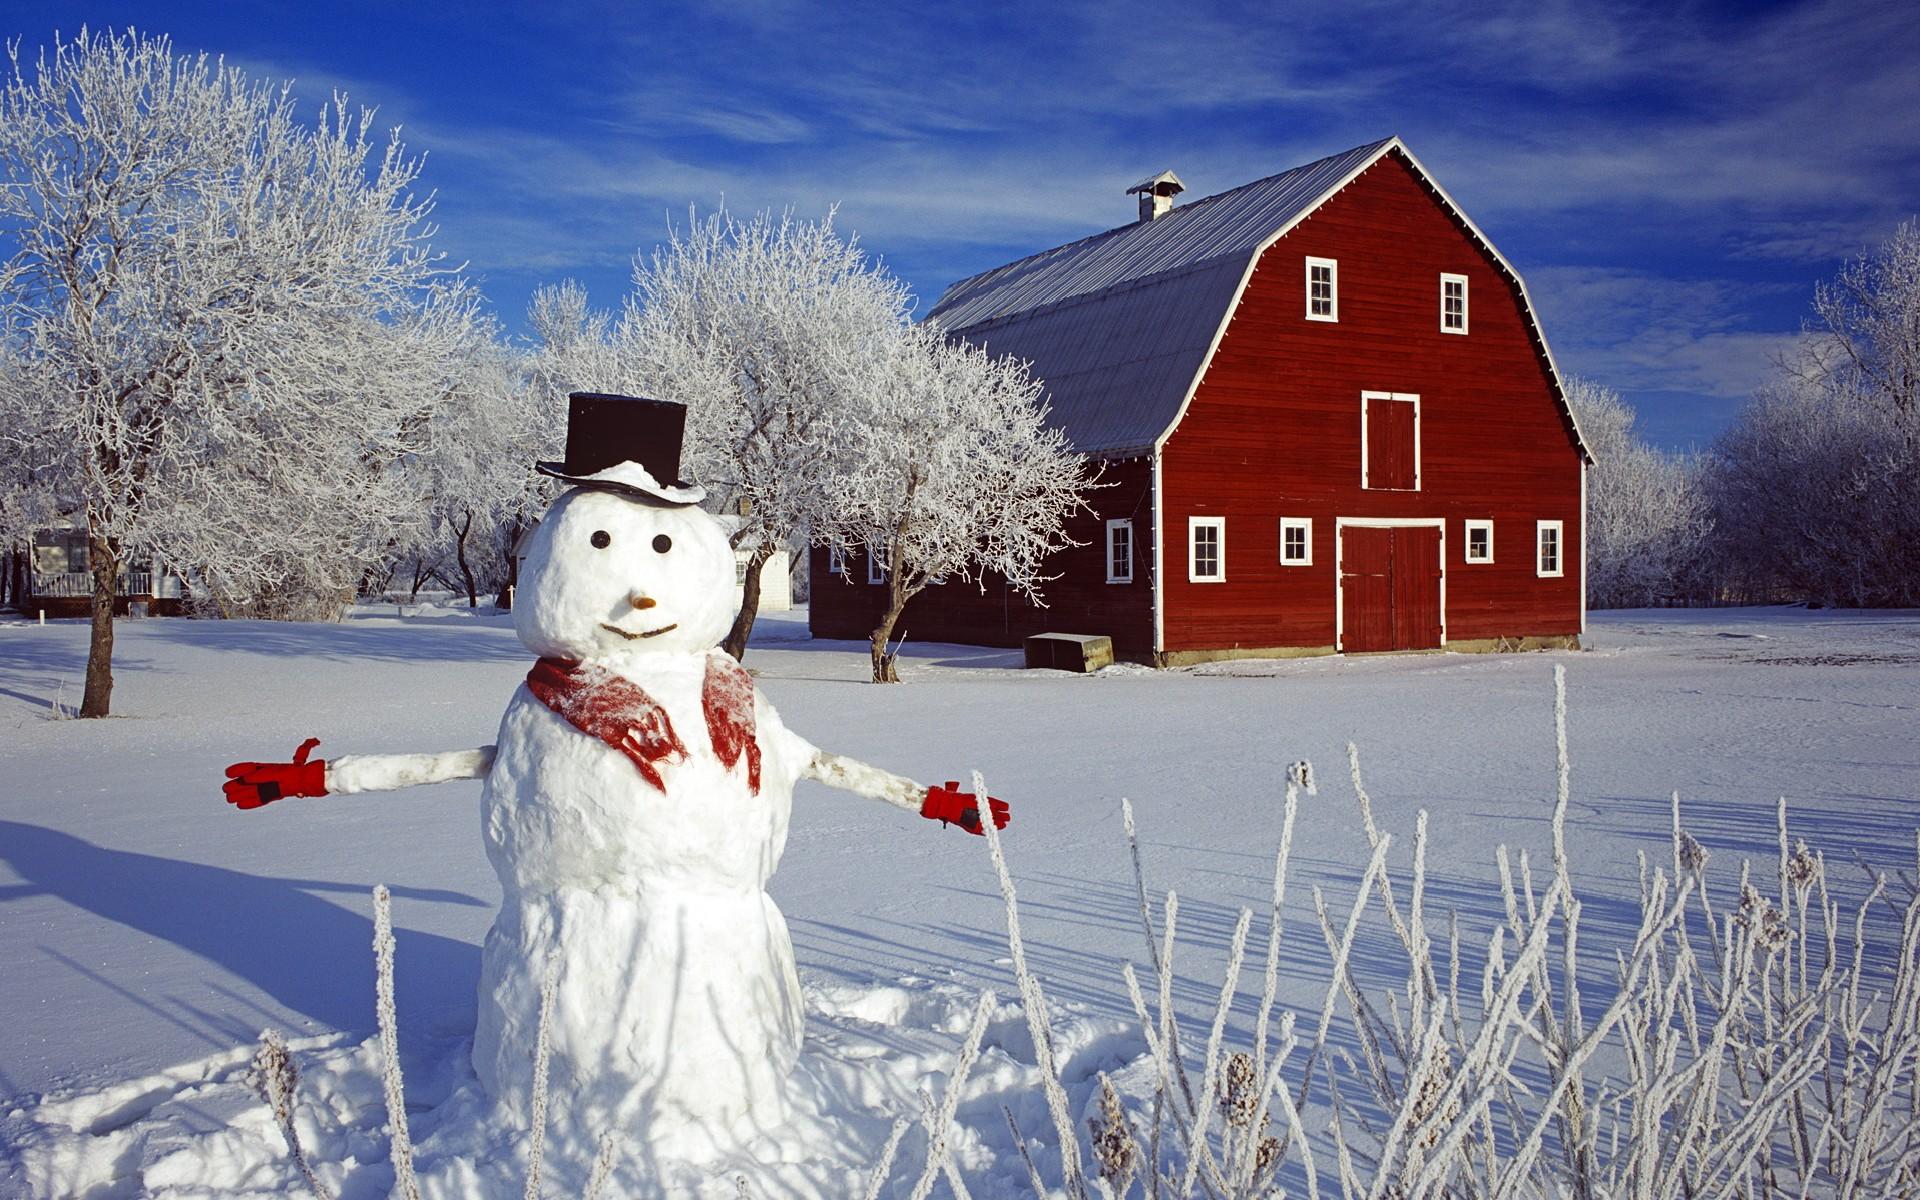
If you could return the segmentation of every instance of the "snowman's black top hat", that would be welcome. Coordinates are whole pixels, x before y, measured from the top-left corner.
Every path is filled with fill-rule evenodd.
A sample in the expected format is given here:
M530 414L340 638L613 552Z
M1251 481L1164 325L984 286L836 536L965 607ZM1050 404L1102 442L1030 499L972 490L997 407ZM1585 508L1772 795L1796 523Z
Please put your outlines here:
M536 462L537 471L576 486L618 492L648 503L669 506L693 506L705 498L704 488L679 478L687 407L679 402L608 394L577 392L570 394L565 462Z

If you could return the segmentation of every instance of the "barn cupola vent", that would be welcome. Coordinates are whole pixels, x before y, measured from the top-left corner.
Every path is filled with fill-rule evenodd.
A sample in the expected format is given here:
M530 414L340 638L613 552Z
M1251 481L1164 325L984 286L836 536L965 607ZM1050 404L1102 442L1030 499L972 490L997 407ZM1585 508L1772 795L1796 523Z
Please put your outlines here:
M1127 190L1128 195L1138 194L1139 220L1143 222L1151 221L1167 214L1173 206L1173 196L1186 190L1184 185L1172 171L1168 170L1140 182Z

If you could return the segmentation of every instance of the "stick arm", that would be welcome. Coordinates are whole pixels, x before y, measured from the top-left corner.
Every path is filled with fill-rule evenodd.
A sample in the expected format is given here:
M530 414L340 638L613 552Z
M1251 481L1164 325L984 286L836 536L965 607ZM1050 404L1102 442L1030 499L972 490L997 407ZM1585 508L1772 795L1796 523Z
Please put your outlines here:
M813 748L811 757L801 772L802 777L884 802L919 815L928 790L924 785L852 758Z
M950 823L971 834L983 834L982 817L990 819L997 828L1005 828L1011 815L1007 803L991 797L977 797L961 792L956 785L932 788L859 760L822 750L781 724L770 706L762 702L759 712L762 734L780 739L784 761L801 763L797 777L813 780L872 799L945 825Z
M489 772L495 757L496 746L489 745L473 749L433 753L380 755L343 755L326 761L326 786L329 793L342 794L397 789L416 785L483 777Z

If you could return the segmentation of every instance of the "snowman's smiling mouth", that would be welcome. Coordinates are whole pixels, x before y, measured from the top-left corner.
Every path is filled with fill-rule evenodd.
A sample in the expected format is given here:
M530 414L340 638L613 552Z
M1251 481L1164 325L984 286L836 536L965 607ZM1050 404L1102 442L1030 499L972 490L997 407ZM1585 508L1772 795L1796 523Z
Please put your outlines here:
M637 640L660 635L677 628L677 623L672 623L664 627L647 631L633 632L623 629L611 624L602 623L601 628L615 633L629 640Z

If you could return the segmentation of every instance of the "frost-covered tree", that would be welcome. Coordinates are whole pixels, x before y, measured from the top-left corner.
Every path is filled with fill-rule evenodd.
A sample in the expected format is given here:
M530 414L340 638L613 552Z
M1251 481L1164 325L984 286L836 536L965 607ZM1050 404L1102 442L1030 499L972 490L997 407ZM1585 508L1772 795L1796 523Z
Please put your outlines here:
M1808 323L1809 351L1797 374L1831 386L1846 385L1861 396L1885 408L1909 439L1920 431L1920 221L1910 219L1899 226L1884 247L1850 261L1833 280L1816 286L1813 321Z
M1637 414L1615 391L1572 376L1566 382L1566 393L1594 462L1590 477L1586 525L1589 604L1598 608L1647 605L1668 597L1692 597L1706 589L1705 540L1711 524L1695 463L1647 445L1632 428Z
M616 332L622 388L689 404L687 467L721 510L738 518L732 544L749 552L741 611L723 646L735 658L742 658L757 611L762 567L776 551L822 527L829 516L826 484L845 448L846 411L859 400L853 389L874 377L859 368L900 338L911 303L906 287L834 230L830 216L814 223L762 213L742 222L723 212L696 220L635 269L635 287Z
M499 598L502 605L510 602L511 589L517 586L517 563L512 552L525 532L534 526L556 493L555 481L533 469L533 462L563 459L569 392L617 390L630 382L619 363L613 339L613 320L607 313L591 308L586 290L572 279L537 288L528 305L529 346L519 360L521 419L526 431L514 462L502 466L518 468L517 495L503 507L492 547L505 571Z
M1715 445L1708 482L1716 520L1716 540L1723 572L1742 594L1759 600L1800 599L1827 605L1912 607L1920 604L1920 463L1910 437L1877 396L1865 394L1841 381L1809 379L1797 367L1760 391Z
M55 523L69 502L63 502L58 489L59 480L46 447L41 445L31 425L14 426L22 416L0 399L0 605L21 603L27 595L34 533ZM0 397L26 394L28 381L19 358L0 346Z
M1065 520L1084 504L1080 495L1093 479L1088 461L1068 447L1064 434L1046 425L1040 385L1019 360L992 358L978 346L945 340L936 328L918 326L902 332L861 366L860 404L835 416L843 454L828 481L828 515L816 534L840 546L860 545L884 564L888 601L870 638L873 682L897 681L889 643L907 602L931 585L981 583L989 573L1038 603L1047 557L1073 544L1065 532Z
M423 445L410 465L417 474L427 516L425 535L403 549L418 561L445 563L474 608L480 591L505 587L510 570L512 541L533 500L531 461L551 436L551 408L531 386L522 359L500 341L490 323L478 329L466 353L456 358L457 373L445 380L436 402L422 411Z
M1775 378L1747 405L1715 446L1709 480L1723 570L1746 593L1757 598L1792 598L1849 606L1920 606L1920 225L1908 220L1880 250L1850 262L1835 279L1816 288L1815 315L1799 353L1779 363Z
M410 446L402 417L411 387L445 373L439 354L464 340L472 297L440 269L426 243L429 201L412 193L419 166L394 138L375 148L366 112L353 113L339 96L309 124L297 119L289 94L206 57L176 57L167 38L83 32L24 63L16 47L0 95L0 301L0 339L17 348L28 385L7 391L0 427L26 431L38 449L61 457L88 531L94 620L82 715L105 716L111 703L112 599L124 552L141 546L236 598L298 579L316 562L359 558L367 524L394 514L392 478Z
M253 387L226 399L248 417L229 432L202 431L211 448L203 460L176 470L167 489L145 511L145 536L188 580L196 595L224 615L290 619L331 619L353 598L367 576L401 544L417 539L432 513L431 438L434 410L457 399L454 381L467 365L473 314L463 303L402 324L368 318L353 323L356 356L345 356L336 375L293 373L268 395Z
M625 376L614 343L613 321L607 313L591 308L586 289L572 279L537 289L529 303L527 318L532 343L525 365L531 388L552 419L539 445L545 452L540 457L557 459L563 456L568 393L575 391L606 391Z

